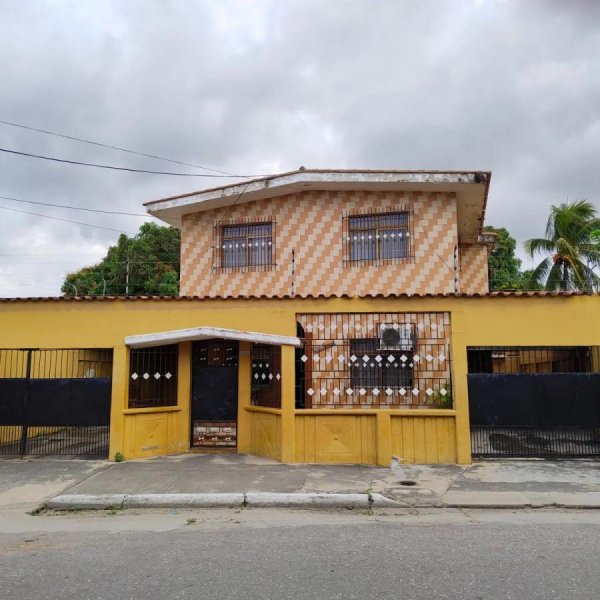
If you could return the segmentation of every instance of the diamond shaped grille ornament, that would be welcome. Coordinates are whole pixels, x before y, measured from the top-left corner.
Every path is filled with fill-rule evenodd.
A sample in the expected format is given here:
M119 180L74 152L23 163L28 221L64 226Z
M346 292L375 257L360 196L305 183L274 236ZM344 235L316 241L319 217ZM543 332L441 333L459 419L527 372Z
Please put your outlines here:
M359 394L362 396L364 396L366 393L366 389L364 388L360 388L359 390Z
M323 387L320 389L320 393L323 397L324 396L327 394L327 389Z
M139 376L138 374L134 372L131 376L131 377L135 382Z
M413 362L418 363L420 360L420 358L416 353L413 357Z
M273 374L271 373L270 372L268 376L269 380L272 380L273 378Z
M425 359L428 361L426 362L431 362L433 360L433 356L431 354L427 354L425 357Z
M310 396L312 397L313 396L315 392L313 388L309 388L306 393Z
M374 388L373 388L372 392L374 396L378 396L380 392L380 390L376 387Z
M388 361L388 362L392 363L396 360L395 359L393 355L389 355L387 359Z
M446 358L444 354L442 352L440 355L439 353L438 360L441 362L443 362L445 359Z
M387 389L386 387L385 393L389 396L391 396L393 393L393 388L392 390L389 386Z
M367 354L363 355L362 359L364 363L368 363L370 359L370 358Z
M144 373L143 376L144 379L147 380L148 380L150 376L149 373Z
M258 380L259 376L257 372L256 374L255 372L254 379Z
M154 378L157 380L160 379L161 375L159 372L157 372L154 374Z
M412 389L413 396L414 394L416 397L419 393L418 387L417 389L416 387Z
M406 363L406 362L408 359L406 355L402 355L400 359L402 363Z
M403 396L407 393L405 388L400 388L399 393L402 397Z
M429 397L430 396L433 394L433 390L430 388L429 387L426 391L426 393Z
M351 396L353 393L353 389L351 388L347 388L345 391L348 396Z
M442 396L446 396L447 392L448 391L444 388L441 388L439 391Z
M168 371L165 375L165 377L168 381L172 376L173 375L169 372Z
M378 363L382 363L380 362L384 359L379 355L378 354L375 358L375 362L376 360Z
M357 361L355 360L358 360L356 356L354 354L350 356L350 361L354 363L355 362Z
M345 357L344 355L340 355L337 360L341 363L343 363L345 361Z
M337 388L334 388L333 393L336 397L337 396L341 393L340 392L339 388L335 387Z
M305 363L308 361L308 357L306 355L302 355L300 360Z
M326 363L330 363L332 359L332 356L330 354L326 354L325 358L326 362Z
M276 374L275 379L279 381L281 379L281 375L279 374L280 373Z

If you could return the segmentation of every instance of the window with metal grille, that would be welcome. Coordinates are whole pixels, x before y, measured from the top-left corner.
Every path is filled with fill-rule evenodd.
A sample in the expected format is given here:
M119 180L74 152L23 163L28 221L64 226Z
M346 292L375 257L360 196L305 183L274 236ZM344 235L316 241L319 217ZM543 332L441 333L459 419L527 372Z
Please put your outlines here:
M177 405L178 346L176 344L146 348L132 349L130 353L129 392L129 408L144 408Z
M367 262L390 261L398 259L407 259L410 255L410 245L409 214L407 210L389 213L347 216L347 260L351 262Z
M252 361L251 397L252 404L264 407L277 408L281 408L281 348L277 346L253 344L251 357Z
M273 265L273 227L272 222L262 223L223 225L221 230L220 267L227 268L260 267Z
M379 339L350 339L350 353L358 358L350 366L351 388L376 388L383 389L388 387L392 389L411 388L413 384L413 366L410 362L397 359L393 361L385 360L389 353L379 350Z

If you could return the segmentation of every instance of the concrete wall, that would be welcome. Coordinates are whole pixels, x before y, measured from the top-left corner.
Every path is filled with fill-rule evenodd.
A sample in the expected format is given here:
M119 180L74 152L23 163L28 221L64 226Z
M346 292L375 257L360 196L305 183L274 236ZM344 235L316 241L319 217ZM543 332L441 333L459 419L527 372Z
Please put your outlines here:
M180 345L178 404L170 408L128 409L128 353L124 345L124 336L204 325L295 335L297 314L322 313L405 313L425 312L450 313L454 408L450 409L318 409L299 411L294 409L294 348L282 348L282 399L281 410L250 406L250 347L242 345L239 370L238 451L251 452L284 461L389 463L393 454L406 462L469 463L470 445L467 386L467 346L597 345L600 338L600 296L584 296L380 298L264 300L154 300L36 301L0 302L0 345L5 348L114 348L113 365L110 458L118 451L131 458L188 451L190 440L190 343Z

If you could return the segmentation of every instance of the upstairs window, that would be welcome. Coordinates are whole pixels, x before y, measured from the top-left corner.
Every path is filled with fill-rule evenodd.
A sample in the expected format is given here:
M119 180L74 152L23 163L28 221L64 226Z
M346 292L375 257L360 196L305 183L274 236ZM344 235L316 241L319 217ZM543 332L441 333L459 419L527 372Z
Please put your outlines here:
M273 222L263 223L235 224L221 226L220 245L220 267L226 269L233 269L249 267L266 267L274 264L273 231Z
M379 214L347 216L347 260L352 263L369 262L383 262L410 258L410 244L409 215L408 211L400 211Z

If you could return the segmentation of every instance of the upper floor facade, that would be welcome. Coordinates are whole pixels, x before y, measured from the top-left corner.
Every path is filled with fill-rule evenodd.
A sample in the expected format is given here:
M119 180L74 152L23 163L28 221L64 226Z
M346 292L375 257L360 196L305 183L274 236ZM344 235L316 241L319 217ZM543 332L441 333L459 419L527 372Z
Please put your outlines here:
M204 297L247 297L390 296L406 294L482 293L489 291L487 261L489 239L482 235L483 218L491 174L487 172L441 172L301 170L146 203L147 212L181 228L181 295Z

